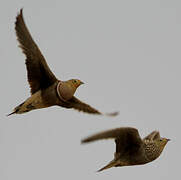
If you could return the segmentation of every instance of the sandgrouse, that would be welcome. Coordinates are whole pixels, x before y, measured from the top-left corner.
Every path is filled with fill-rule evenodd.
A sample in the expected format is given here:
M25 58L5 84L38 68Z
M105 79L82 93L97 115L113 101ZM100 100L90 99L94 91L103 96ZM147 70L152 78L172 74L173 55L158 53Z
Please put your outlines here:
M8 115L10 115L15 113L19 114L27 112L36 109L44 108L56 105L66 108L73 108L87 113L96 114L102 114L102 113L85 103L81 101L74 96L76 90L83 82L77 79L73 79L65 81L58 80L55 76L51 71L48 66L45 59L41 53L38 47L31 36L26 26L24 21L22 8L16 18L15 27L16 34L22 50L26 57L26 61L27 75L31 90L31 97L15 108L13 112ZM109 113L106 115L117 115L116 111L115 113Z
M148 163L154 160L159 157L163 150L169 139L163 138L161 138L159 133L158 131L154 131L147 136L143 139L142 140L140 136L137 129L129 127L123 127L115 129L114 129L102 132L89 137L82 140L82 143L86 143L98 140L104 139L111 138L115 139L116 147L116 151L114 155L114 159L104 167L97 171L101 171L112 167L124 166L139 165Z

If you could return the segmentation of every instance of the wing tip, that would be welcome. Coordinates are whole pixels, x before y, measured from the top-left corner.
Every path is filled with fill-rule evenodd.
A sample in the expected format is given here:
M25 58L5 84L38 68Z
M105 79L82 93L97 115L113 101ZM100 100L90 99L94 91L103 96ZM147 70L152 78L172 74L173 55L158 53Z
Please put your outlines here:
M17 19L19 16L23 16L23 8L20 8L19 12L17 14Z
M81 144L89 143L90 142L89 138L86 138L81 140Z
M97 139L94 135L89 137L88 137L81 140L81 144L90 143L94 141L100 140L102 139Z
M22 16L23 12L23 6L20 10L20 13Z
M17 13L15 25L17 25L19 19L22 18L23 18L23 9L22 7L18 13Z
M105 115L110 117L114 117L118 115L119 115L119 111L114 111L116 112L106 113Z

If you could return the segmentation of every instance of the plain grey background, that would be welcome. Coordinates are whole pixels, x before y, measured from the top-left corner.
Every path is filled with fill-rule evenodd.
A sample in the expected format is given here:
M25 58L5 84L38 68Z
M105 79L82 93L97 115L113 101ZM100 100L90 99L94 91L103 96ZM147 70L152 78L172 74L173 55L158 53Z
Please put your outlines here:
M0 138L0 180L21 180L78 179L102 179L107 180L119 178L133 179L179 179L181 143L180 125L181 117L181 87L180 83L181 69L181 4L179 0L127 0L123 1L117 0L62 0L52 1L34 0L28 1L22 0L2 1L0 8L1 38L0 44L1 58L0 74L1 86ZM26 99L30 94L29 86L27 82L24 56L21 51L16 40L14 25L16 15L23 6L25 21L34 39L40 48L54 74L63 81L72 78L78 78L86 83L75 92L77 97L104 112L120 111L119 117L111 118L84 114L71 110L55 107L30 112L22 115L6 116L17 105ZM158 160L143 166L113 168L99 174L95 172L113 158L115 147L113 140L101 141L86 145L80 145L80 140L84 137L103 130L122 126L129 126L138 128L142 138L154 130L159 130L162 136L171 139Z

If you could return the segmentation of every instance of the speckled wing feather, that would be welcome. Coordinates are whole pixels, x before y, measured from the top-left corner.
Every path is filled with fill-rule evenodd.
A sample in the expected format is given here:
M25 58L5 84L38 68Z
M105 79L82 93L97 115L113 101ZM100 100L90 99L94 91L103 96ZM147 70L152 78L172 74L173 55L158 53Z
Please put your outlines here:
M16 18L15 27L17 38L23 51L23 52L26 56L26 64L28 80L30 85L31 91L32 94L39 90L39 89L43 89L48 87L58 80L56 78L49 68L45 60L38 47L32 38L26 26L23 17L23 15L22 8Z
M142 141L140 137L137 129L129 127L123 127L115 129L114 129L102 132L89 137L82 140L82 143L86 143L98 140L105 139L113 138L117 141L123 142L128 141L128 142L137 144L142 143Z

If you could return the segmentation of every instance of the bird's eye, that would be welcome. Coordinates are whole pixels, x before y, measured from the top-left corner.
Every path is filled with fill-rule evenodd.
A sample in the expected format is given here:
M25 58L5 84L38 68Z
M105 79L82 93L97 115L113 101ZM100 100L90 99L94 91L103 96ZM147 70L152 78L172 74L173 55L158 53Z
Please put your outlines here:
M75 80L73 80L73 83L77 83L77 81Z
M162 139L159 140L162 141Z

